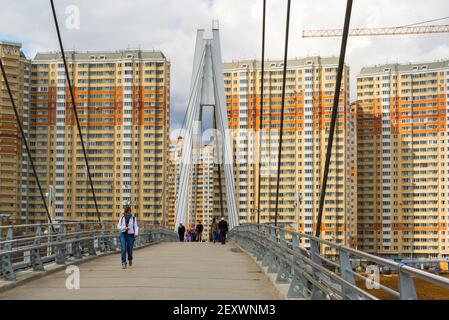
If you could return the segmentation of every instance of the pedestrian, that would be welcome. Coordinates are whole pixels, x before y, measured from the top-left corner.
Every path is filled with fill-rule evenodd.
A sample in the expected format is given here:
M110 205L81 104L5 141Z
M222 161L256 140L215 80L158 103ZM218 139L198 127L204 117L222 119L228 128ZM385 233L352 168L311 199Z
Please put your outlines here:
M216 219L214 216L211 227L212 233L212 239L213 243L216 243L218 241L219 235L218 222L217 224Z
M195 228L194 224L191 224L190 226L191 240L192 242L196 241L196 237Z
M199 221L196 227L197 239L198 242L202 242L202 236L204 227L201 222L202 221Z
M186 227L182 225L182 224L181 222L178 228L179 241L184 242L185 228Z
M224 218L225 217L221 217L221 221L219 222L218 226L220 233L220 241L223 246L226 242L226 235L228 231L228 224Z
M189 229L186 234L186 240L187 242L191 242L192 238L192 235L190 229Z
M194 225L191 225L188 230L186 236L186 238L187 242L191 242L194 241Z
M121 255L122 268L126 270L127 264L127 257L130 268L133 262L133 247L135 239L138 235L138 230L139 230L136 217L131 214L131 206L127 205L124 210L124 214L122 214L119 220L117 227L120 231Z

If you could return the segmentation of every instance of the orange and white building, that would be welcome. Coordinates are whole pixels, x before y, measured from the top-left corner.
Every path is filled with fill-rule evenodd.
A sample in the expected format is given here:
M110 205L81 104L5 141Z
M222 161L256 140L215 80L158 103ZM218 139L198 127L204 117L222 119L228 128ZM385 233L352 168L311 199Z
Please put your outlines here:
M161 51L122 50L103 52L66 52L80 121L82 128L100 213L104 220L118 219L125 201L130 201L135 214L143 221L164 224L168 198L167 172L170 113L170 63ZM38 53L32 61L31 84L31 116L32 144L37 168L43 187L55 186L55 205L53 209L56 218L75 219L96 219L96 212L88 178L66 78L61 53ZM46 220L45 211L35 188L31 188L30 213L36 220Z
M449 130L448 105L449 61L409 64L394 64L363 68L357 77L357 101L356 105L357 129L357 191L358 249L368 252L396 258L449 258L449 231L448 227L449 209Z
M30 174L31 170L29 166L28 157L16 119L3 76L0 72L0 214L11 218L12 221L19 223L28 221L28 208L29 204L28 191L29 183L34 181L34 177ZM7 76L7 78L26 138L29 140L30 136L30 72L31 62L25 56L21 50L21 44L13 42L0 41L0 56L4 65Z
M329 127L338 65L338 58L310 57L306 58L288 60L286 86L283 143L280 180L279 213L278 222L282 224L299 224L299 231L311 234L315 231L326 150ZM261 62L253 60L244 60L224 63L224 77L229 126L234 132L234 150L237 206L241 223L247 222L256 223L258 214L257 209L258 170L261 170L260 223L274 222L277 175L277 159L279 139L282 92L283 61L266 61L265 66L263 105L264 111L262 119L259 113L261 77ZM355 224L351 217L356 216L356 207L350 198L351 188L355 188L355 176L351 176L350 162L355 160L355 148L349 148L348 144L354 136L350 136L349 67L345 65L332 154L322 228L322 237L343 244L354 246L356 242ZM258 165L259 147L258 135L261 120L263 125L262 152L262 163Z

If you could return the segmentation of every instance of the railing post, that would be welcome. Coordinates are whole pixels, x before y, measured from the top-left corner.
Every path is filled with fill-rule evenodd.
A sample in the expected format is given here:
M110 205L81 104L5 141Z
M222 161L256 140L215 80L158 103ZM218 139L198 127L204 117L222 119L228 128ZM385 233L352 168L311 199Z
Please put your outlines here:
M57 242L55 246L55 260L57 264L65 265L65 244L61 244L64 240L64 225L61 223L58 228L58 232L56 236L56 242Z
M30 250L30 259L31 265L34 271L45 271L40 254L40 250L37 246L41 245L41 240L42 232L41 227L40 225L36 227L35 236L35 240L34 238L33 245L37 247Z
M277 283L287 283L290 281L291 273L291 266L283 259L279 259L279 271L276 280ZM285 238L285 231L281 229L280 229L279 233L280 239L280 243L281 253L283 257L286 257L287 248L287 244Z
M96 255L95 242L95 229L94 225L91 225L90 227L90 231L88 234L88 248L89 256L94 256Z
M292 249L294 252L293 258L292 277L291 283L287 295L287 297L291 298L306 297L307 293L305 292L307 287L307 281L295 268L300 266L301 260L298 256L301 254L299 247L299 236L295 234L292 237Z
M317 264L321 266L322 265L322 261L320 257L320 246L317 240L313 239L310 239L310 243L311 247L310 248L311 260ZM311 300L325 300L326 298L326 294L320 289L315 285L313 285L312 293L311 296ZM312 266L312 273L316 280L318 280L321 278L321 274L318 270L317 272Z
M110 251L114 251L116 250L115 245L115 237L114 228L114 224L112 224L111 227L111 229L108 235L107 245L107 249Z
M8 281L15 281L16 277L13 268L11 258L11 254L5 254L0 256L1 260L1 268L2 274L4 279ZM12 241L13 239L13 228L14 227L10 226L7 232L6 241ZM8 242L3 245L3 251L11 251L12 249L12 242Z
M262 231L260 235L260 239L263 244L266 245L262 249L264 253L263 252L262 266L268 266L270 262L270 256L272 255L270 251L265 247L269 245L269 236L267 233L267 229L266 227L262 227Z
M339 261L341 277L345 280L354 285L356 284L354 276L348 271L353 269L352 268L348 252L342 248L340 248L339 251ZM346 299L350 298L352 300L361 300L360 296L352 291L352 290L343 285L342 287L342 291L344 295L345 300Z
M99 248L100 252L104 252L106 251L105 236L105 227L102 223L100 233L98 241Z
M79 240L82 236L82 224L80 223L78 223L76 229L77 234L76 235L76 239L78 239L78 241L77 241L72 244L72 249L74 258L77 259L82 259L83 257L82 252L82 248L81 241Z
M263 260L264 256L264 248L258 243L256 243L257 251L257 252L256 256L258 261L259 261ZM259 241L263 241L262 232L261 228L263 227L261 225L257 225L257 229L256 227L255 230L256 235L252 235L255 236Z
M417 295L416 290L413 279L411 276L402 271L403 264L400 264L398 269L399 273L399 279L400 299L403 300L417 300Z
M111 228L111 233L112 247L114 251L116 251L120 249L119 244L120 241L119 236L118 230L115 230L115 226L113 224Z
M275 252L277 244L277 240L276 229L272 228L270 230L270 238L269 247L271 252L270 257L270 259L267 272L270 273L275 273L279 270L278 260L275 254Z

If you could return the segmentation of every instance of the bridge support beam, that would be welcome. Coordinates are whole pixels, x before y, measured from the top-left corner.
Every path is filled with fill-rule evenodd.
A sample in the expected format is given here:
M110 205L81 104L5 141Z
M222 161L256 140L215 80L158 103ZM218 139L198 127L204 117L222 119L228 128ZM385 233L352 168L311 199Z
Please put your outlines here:
M239 224L235 195L235 186L233 166L233 158L232 139L229 129L225 95L221 53L219 32L218 28L213 27L211 39L204 39L204 30L198 30L197 34L189 99L185 119L183 142L178 194L175 205L176 218L174 227L176 232L180 223L187 225L189 214L192 210L189 201L192 185L192 168L195 164L192 160L193 149L201 146L202 108L206 106L214 107L216 123L216 130L214 134L217 148L216 152L218 164L222 164L225 177L227 212L230 230Z

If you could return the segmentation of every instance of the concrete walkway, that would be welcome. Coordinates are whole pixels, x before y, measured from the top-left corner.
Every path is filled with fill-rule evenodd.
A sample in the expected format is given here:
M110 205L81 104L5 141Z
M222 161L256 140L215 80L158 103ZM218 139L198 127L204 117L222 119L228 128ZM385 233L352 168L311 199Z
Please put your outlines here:
M125 270L121 269L120 258L118 254L109 255L80 265L80 290L68 290L65 285L67 274L63 271L59 271L36 280L24 284L0 294L0 299L154 299L165 299L169 300L188 299L224 300L231 299L256 300L279 299L280 296L264 273L249 256L242 252L232 243L226 245L206 243L162 243L134 251L134 265Z

